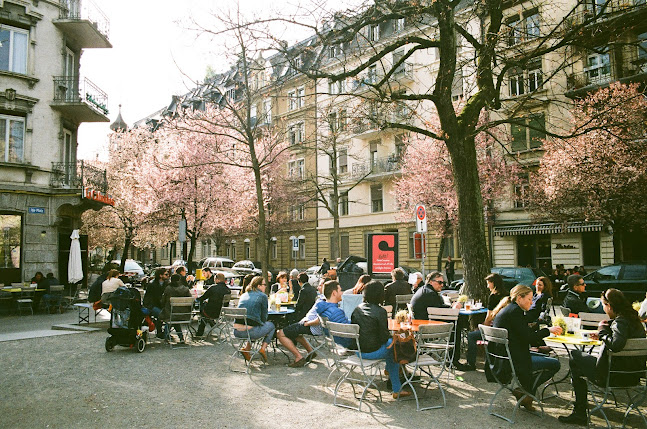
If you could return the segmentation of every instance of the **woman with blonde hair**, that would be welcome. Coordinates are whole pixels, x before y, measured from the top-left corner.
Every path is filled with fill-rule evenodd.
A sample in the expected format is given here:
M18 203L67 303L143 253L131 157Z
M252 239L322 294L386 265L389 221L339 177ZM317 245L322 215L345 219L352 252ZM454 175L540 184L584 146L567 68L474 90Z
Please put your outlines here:
M534 395L537 387L553 377L560 370L560 364L558 360L541 354L530 352L530 346L544 345L542 339L552 334L560 335L562 331L560 327L553 327L536 330L530 328L524 313L529 310L532 303L533 293L530 287L523 285L517 285L510 292L510 303L495 316L493 326L497 328L505 328L508 332L509 348L513 366L520 383L525 391ZM497 377L505 379L508 368L500 361L495 364L493 371ZM534 410L531 396L525 396L521 404L527 409ZM513 393L518 400L526 394L516 389ZM534 381L533 372L541 371L540 375Z

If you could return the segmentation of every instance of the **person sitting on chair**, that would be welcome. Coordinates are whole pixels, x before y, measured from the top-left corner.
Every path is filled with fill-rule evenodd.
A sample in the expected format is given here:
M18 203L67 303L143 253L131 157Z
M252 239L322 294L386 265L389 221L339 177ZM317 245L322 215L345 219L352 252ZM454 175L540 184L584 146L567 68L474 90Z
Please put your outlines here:
M645 338L645 330L637 313L621 291L612 288L603 293L601 299L604 310L611 322L604 320L599 323L599 333L590 335L592 339L600 339L603 343L602 350L598 357L576 350L571 351L571 357L569 361L572 377L572 383L575 396L575 401L572 413L568 416L559 416L558 420L563 423L573 424L586 426L588 422L587 415L588 402L587 404L588 388L585 377L598 384L605 384L608 373L608 351L619 352L625 347L627 339L636 338ZM629 356L615 359L611 370L638 371L645 368L645 358ZM640 375L632 374L615 374L612 385L619 386L631 386L640 382Z
M543 276L536 279L536 293L533 298L533 302L530 309L526 314L527 320L531 323L537 321L542 313L547 314L547 305L548 299L552 298L552 283L548 277Z
M540 345L542 339L552 333L558 335L562 333L561 327L544 328L538 331L532 330L529 326L524 314L532 304L533 293L530 287L523 285L517 285L510 292L511 303L498 313L494 319L493 326L497 328L505 328L508 332L509 349L513 365L517 376L524 390L534 396L536 388L554 376L560 369L559 360L540 354L530 352L530 345ZM503 365L495 365L493 372L500 378L505 378L503 373L508 369ZM521 404L528 410L534 410L531 397L526 396ZM515 389L514 394L517 399L525 396L523 392ZM533 372L542 371L539 376L533 381Z
M188 287L181 283L181 275L177 274L173 274L170 279L170 284L165 288L162 299L163 309L160 315L160 319L166 322L170 317L171 310L170 297L192 297L191 293ZM175 324L173 327L178 335L180 343L184 342L184 339L181 326ZM168 323L165 323L165 332L167 340L170 339L170 327Z
M253 278L247 287L245 293L239 298L238 308L247 308L247 325L241 320L237 320L234 324L234 336L238 338L249 338L253 340L263 338L263 342L259 351L259 353L264 361L267 362L267 347L273 338L275 331L275 327L273 323L267 320L268 314L268 298L265 292L267 283L261 275ZM248 362L251 358L249 351L251 349L251 344L247 343L241 352Z
M101 301L103 305L109 304L110 297L114 291L121 287L126 285L119 278L120 272L116 269L111 269L108 273L106 280L102 283L101 297Z
M381 282L373 280L366 285L363 294L363 302L352 312L351 323L359 325L359 345L363 359L386 359L386 369L389 373L389 378L391 382L393 398L410 396L411 392L402 390L399 374L400 365L394 359L393 348L389 348L392 342L392 338L388 328L387 311L380 306L384 300L384 287Z
M392 305L394 314L399 310L396 306L396 295L407 295L411 294L411 286L405 279L405 273L403 269L398 267L391 271L391 275L392 281L385 286L385 298L384 305Z
M502 276L498 274L494 273L489 275L485 278L490 294L487 303L487 307L488 311L483 325L491 326L495 316L494 310L496 309L502 299L508 295L507 289L504 285ZM458 370L469 371L474 371L476 368L477 344L482 338L479 329L468 333L467 338L468 342L467 357L467 364L458 363L456 366Z
M211 269L208 267L204 267L206 268L202 269L202 273L205 278L203 282L203 285L205 289L207 289L211 286L215 284L216 282L213 275Z
M307 313L303 316L299 322L293 323L278 331L276 335L279 342L291 352L295 359L289 366L292 367L302 367L314 358L313 349L303 335L309 334L316 335L323 335L323 331L319 323L318 314L315 306L320 302L324 300L324 295L318 294L315 290L315 301ZM308 287L303 287L300 299L305 299L305 294L310 294L309 290L314 288L307 283L307 273L301 273L299 276L299 282ZM295 342L299 342L307 351L307 356L304 358L295 346Z
M300 289L299 297L295 305L295 311L293 320L301 320L315 304L318 294L317 289L308 283L308 276L306 272L301 272L298 277Z
M163 306L162 299L166 284L168 281L171 273L165 268L158 268L155 272L155 277L153 281L147 285L146 291L144 296L142 310L150 329L154 326L157 328L157 334L158 338L164 338L161 323L157 319L155 323L151 318L159 319Z
M203 295L196 300L199 300L201 312L204 317L200 319L200 322L196 333L196 337L203 337L207 321L213 327L213 320L218 319L223 305L223 297L232 293L226 285L225 274L218 272L215 277L215 284L207 289Z
M567 281L569 288L562 305L570 310L570 313L578 314L581 312L588 312L589 309L586 303L586 297L584 296L586 284L581 275L577 274L568 275Z

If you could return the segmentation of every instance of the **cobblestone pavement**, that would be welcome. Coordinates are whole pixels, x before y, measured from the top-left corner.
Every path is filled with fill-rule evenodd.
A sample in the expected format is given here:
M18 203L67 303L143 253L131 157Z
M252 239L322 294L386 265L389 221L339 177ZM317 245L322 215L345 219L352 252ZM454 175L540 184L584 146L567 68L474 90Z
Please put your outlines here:
M413 400L393 400L388 392L384 394L382 404L370 399L360 412L332 406L332 394L322 386L329 372L321 356L304 368L294 369L286 367L287 360L281 353L270 359L270 365L253 371L251 375L230 372L227 367L231 347L227 344L191 343L189 348L172 350L163 343L151 343L142 354L120 347L108 354L103 347L107 332L101 330L73 335L52 336L0 342L0 351L3 373L0 394L0 428L148 427L167 428L199 426L222 428L269 428L310 426L332 428L390 427L412 428L512 427L508 423L487 414L487 405L497 385L486 382L482 371L463 374L465 381L444 377L442 382L447 383L447 408L417 412ZM540 417L521 410L517 415L517 427L550 428L563 426L555 419L557 415L567 413L571 387L564 383L560 397L547 400L546 416ZM512 395L504 395L497 412L509 412L513 407ZM10 330L7 323L11 320L15 331L22 321L2 317L0 333ZM424 404L439 403L441 395L432 387ZM340 395L350 403L352 391L346 387ZM68 324L77 314L66 313ZM619 414L614 414L615 422L620 421Z

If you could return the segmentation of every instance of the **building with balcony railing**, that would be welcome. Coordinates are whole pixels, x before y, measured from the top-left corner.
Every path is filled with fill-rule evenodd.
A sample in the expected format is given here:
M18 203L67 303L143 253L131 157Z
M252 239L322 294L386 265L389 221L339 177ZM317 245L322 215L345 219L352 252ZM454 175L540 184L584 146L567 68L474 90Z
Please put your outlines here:
M64 283L67 278L67 264L71 232L81 227L81 213L88 209L97 209L110 202L104 172L77 159L78 129L83 122L108 122L108 95L87 78L79 78L80 60L83 49L112 47L109 41L109 20L91 0L71 0L28 2L17 0L0 1L0 37L3 47L0 51L0 143L3 147L0 153L0 227L7 232L0 241L0 284L30 280L36 271L51 272ZM87 240L82 236L82 246L87 246Z

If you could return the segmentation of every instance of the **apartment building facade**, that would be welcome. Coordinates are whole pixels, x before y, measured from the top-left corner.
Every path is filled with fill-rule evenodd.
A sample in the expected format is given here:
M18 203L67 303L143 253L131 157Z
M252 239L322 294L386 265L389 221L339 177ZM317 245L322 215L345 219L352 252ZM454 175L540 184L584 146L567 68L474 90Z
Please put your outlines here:
M75 0L41 1L4 0L0 5L0 219L2 230L0 252L0 283L28 281L36 271L51 272L62 282L67 281L67 264L72 230L80 228L82 211L96 209L109 202L105 173L77 160L77 131L82 122L108 122L108 95L88 79L79 76L80 60L83 49L110 48L108 19L92 2ZM82 237L83 258L87 256L87 237Z

